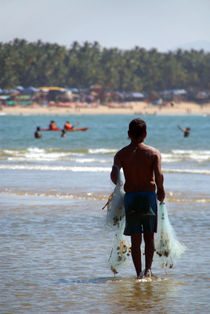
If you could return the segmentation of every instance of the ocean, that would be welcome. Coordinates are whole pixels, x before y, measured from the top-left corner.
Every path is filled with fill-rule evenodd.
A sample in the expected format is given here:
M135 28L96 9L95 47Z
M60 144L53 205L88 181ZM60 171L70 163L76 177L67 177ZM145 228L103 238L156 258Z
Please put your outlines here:
M210 276L209 265L210 255L209 251L210 235L210 194L210 116L194 115L172 116L143 115L139 116L146 121L148 133L145 143L156 147L162 153L162 167L165 179L166 201L170 220L178 238L186 247L186 251L176 263L174 268L164 272L155 254L153 265L153 273L159 278L151 282L136 282L135 271L131 262L114 277L107 265L114 232L105 225L106 211L102 209L114 187L109 176L113 161L114 154L122 147L129 143L127 132L129 122L139 115L74 115L70 116L52 115L18 115L14 116L1 114L0 119L0 279L0 313L161 313L208 313L210 304ZM35 127L47 128L51 120L55 120L57 126L62 127L67 120L77 127L88 127L87 132L69 132L65 138L61 138L61 132L42 132L42 139L34 139ZM190 136L186 139L176 125L191 128Z

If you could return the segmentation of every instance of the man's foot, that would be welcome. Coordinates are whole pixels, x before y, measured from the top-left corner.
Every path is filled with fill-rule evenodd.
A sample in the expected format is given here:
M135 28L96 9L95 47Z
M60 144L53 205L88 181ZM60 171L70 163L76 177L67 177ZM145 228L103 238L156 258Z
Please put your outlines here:
M146 270L144 272L144 277L147 278L151 278L152 277L152 273L150 269Z
M141 272L139 276L137 276L137 280L142 281L152 281L152 279L157 279L157 276L156 276L152 273L150 269L149 270L145 270Z
M144 275L144 272L142 272L137 276L137 280L139 280L143 279Z
M152 273L151 269L147 269L149 270L145 270L144 273L144 278L157 278L157 276L156 276Z

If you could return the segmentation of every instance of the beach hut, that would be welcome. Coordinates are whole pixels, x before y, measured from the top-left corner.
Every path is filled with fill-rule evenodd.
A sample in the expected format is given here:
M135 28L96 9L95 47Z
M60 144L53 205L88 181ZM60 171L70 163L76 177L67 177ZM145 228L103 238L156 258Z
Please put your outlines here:
M60 95L66 91L66 89L61 87L51 86L46 86L42 87L39 87L40 91L47 93L47 100L50 101L59 101L59 99L58 99Z

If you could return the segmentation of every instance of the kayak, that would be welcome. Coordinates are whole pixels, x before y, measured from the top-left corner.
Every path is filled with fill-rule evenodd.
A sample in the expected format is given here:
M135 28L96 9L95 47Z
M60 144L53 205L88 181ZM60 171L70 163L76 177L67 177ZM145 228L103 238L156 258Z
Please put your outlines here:
M52 129L46 128L42 128L41 131L62 131L62 129L60 128Z
M88 130L88 127L84 127L82 128L74 128L67 130L64 131L68 132L80 131L84 131Z
M80 131L84 131L88 130L88 127L84 127L82 128L74 128L67 130L64 131L68 132ZM54 131L52 132L57 131L62 131L62 129L61 128L57 128L52 130L48 128L44 128L40 130L43 131Z

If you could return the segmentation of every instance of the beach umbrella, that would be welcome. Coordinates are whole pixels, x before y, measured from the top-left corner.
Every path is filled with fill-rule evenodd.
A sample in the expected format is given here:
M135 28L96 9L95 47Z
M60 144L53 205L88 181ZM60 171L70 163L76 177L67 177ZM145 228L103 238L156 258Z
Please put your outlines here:
M23 95L24 94L30 94L36 92L38 92L40 90L32 86L29 87L25 88L21 91Z
M58 87L54 86L50 86L50 87L45 86L43 87L38 88L42 91L65 91L65 88Z
M17 86L16 89L21 92L24 90L24 87L20 86Z
M134 92L130 94L133 96L131 97L136 98L144 98L144 94L139 92Z
M173 94L176 95L183 95L187 94L186 90L182 89L175 89L177 90L173 90Z
M7 92L10 94L19 93L19 91L15 89L9 89Z
M8 93L14 93L18 91L14 89L10 89L9 88Z
M72 92L73 93L79 93L79 89L75 88L68 88L67 90Z

